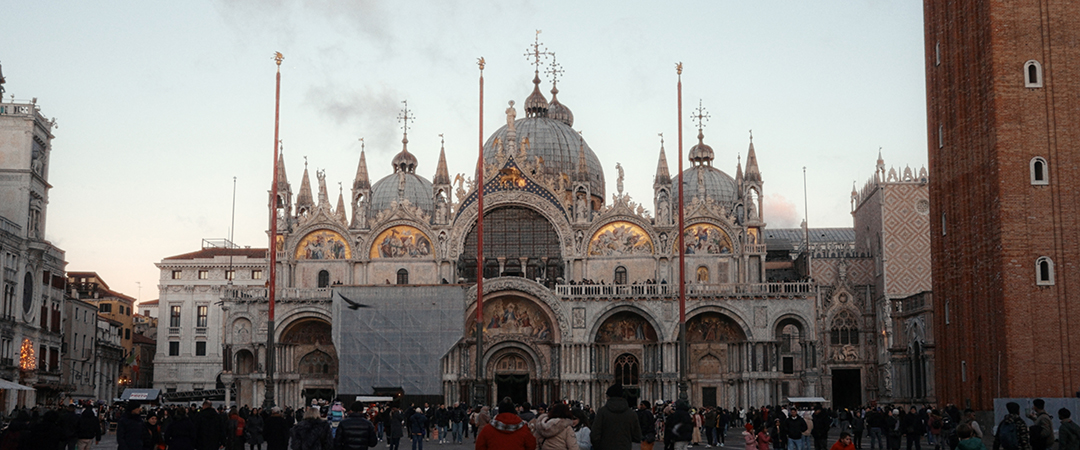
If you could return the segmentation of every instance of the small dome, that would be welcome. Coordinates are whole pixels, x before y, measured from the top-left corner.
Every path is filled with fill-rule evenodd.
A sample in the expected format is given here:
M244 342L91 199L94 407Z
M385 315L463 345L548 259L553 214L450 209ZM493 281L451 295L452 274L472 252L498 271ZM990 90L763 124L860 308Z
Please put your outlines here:
M684 170L682 178L685 189L684 199L688 204L698 193L698 177L700 172L704 183L706 195L722 205L733 205L737 200L738 190L734 179L723 171L707 165L696 165ZM678 183L677 178L672 181L674 195L678 196Z
M546 99L540 91L539 86L540 80L538 74L533 77L534 89L533 91L526 100L524 107L527 117L546 117L548 110L548 103Z
M392 160L392 164L394 172L414 173L418 163L417 159L415 156L408 152L406 148L402 148L404 149L396 155ZM407 138L402 141L407 144Z
M370 205L373 216L379 212L390 208L392 202L400 201L400 199L407 199L413 205L417 206L431 217L434 215L435 206L432 196L432 183L424 178L414 173L398 171L393 174L386 176L374 184L371 189ZM404 181L404 188L399 198L399 189L402 185L402 177ZM404 153L411 158L412 154ZM415 168L415 157L413 157L414 164Z
M553 96L551 102L548 104L547 117L562 122L571 127L573 126L574 118L573 114L570 109L558 101L557 96L558 91L556 87L551 90Z
M714 158L714 153L711 147L703 142L703 131L699 130L698 138L699 142L690 149L689 154L689 160L696 165L706 164L711 166L711 163Z

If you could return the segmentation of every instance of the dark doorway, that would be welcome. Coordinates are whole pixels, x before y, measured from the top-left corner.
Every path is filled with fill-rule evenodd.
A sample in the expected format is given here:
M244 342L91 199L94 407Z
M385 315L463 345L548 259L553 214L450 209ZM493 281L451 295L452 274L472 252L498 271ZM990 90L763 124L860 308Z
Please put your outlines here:
M333 389L326 388L322 389L318 388L310 388L302 390L302 396L304 397L305 405L310 405L312 399L316 399L330 401L335 398L334 391Z
M717 387L702 387L702 407L717 407Z
M835 409L844 408L855 408L862 404L861 397L861 369L834 369L832 372L832 382L833 404Z
M501 401L504 397L510 397L515 404L523 403L527 401L529 377L528 374L495 374L495 381L497 388L497 400Z

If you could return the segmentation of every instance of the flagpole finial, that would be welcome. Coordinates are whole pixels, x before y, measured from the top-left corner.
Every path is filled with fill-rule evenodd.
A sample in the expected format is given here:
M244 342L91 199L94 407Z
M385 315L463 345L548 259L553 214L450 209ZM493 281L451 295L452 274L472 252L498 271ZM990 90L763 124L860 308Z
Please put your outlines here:
M677 74L681 76L683 69L683 64L682 62L678 62L677 64L676 62L676 70Z
M280 66L284 58L282 53L280 52L275 52L274 55L273 59L275 60L277 66L281 67Z
M478 66L481 72L485 69L486 62L484 57L479 57L477 61Z

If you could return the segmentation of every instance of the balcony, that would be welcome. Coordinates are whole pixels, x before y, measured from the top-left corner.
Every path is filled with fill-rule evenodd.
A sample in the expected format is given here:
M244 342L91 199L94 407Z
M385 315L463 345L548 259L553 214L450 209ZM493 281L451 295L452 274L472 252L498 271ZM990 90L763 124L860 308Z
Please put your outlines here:
M691 298L698 299L723 298L762 298L807 297L813 293L812 283L792 282L785 283L745 283L705 284L687 283L686 288L686 295ZM561 298L569 300L647 299L670 299L678 297L678 286L664 284L637 284L635 285L557 285L555 289L557 295Z
M276 291L276 302L329 302L332 297L332 288L281 288ZM237 287L226 289L223 294L223 298L241 302L248 301L265 301L268 297L268 288L260 287L252 288Z

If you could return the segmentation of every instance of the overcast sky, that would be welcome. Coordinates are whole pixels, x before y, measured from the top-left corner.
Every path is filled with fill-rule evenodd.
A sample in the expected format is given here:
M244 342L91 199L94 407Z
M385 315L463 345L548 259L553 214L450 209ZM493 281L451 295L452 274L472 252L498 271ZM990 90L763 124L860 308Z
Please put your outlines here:
M160 259L199 249L202 238L223 238L229 235L233 180L236 176L236 243L265 248L273 146L275 50L282 52L281 129L288 178L298 193L306 155L311 171L325 168L333 202L340 182L349 191L364 136L372 182L390 173L390 159L401 149L400 106L405 99L417 117L409 133L409 150L419 158L418 173L431 180L438 156L440 132L445 135L450 175L472 171L478 145L478 57L485 57L485 133L504 125L507 100L522 104L532 88L533 67L524 55L540 28L540 40L564 68L559 99L575 113L575 124L603 163L610 194L615 192L616 162L625 167L627 192L650 209L660 132L664 132L670 167L677 166L676 62L683 61L684 149L695 144L697 131L689 116L700 100L710 115L704 139L715 150L714 166L734 176L738 155L745 157L751 128L764 182L765 214L769 227L797 227L804 216L802 168L806 167L811 227L851 227L850 192L871 177L880 146L888 167L925 166L926 140L922 5L915 1L740 1L642 2L519 1L193 0L177 1L11 2L5 6L0 56L9 100L37 98L43 114L57 119L51 162L47 238L67 252L68 270L97 271L112 288L144 300L157 299Z

